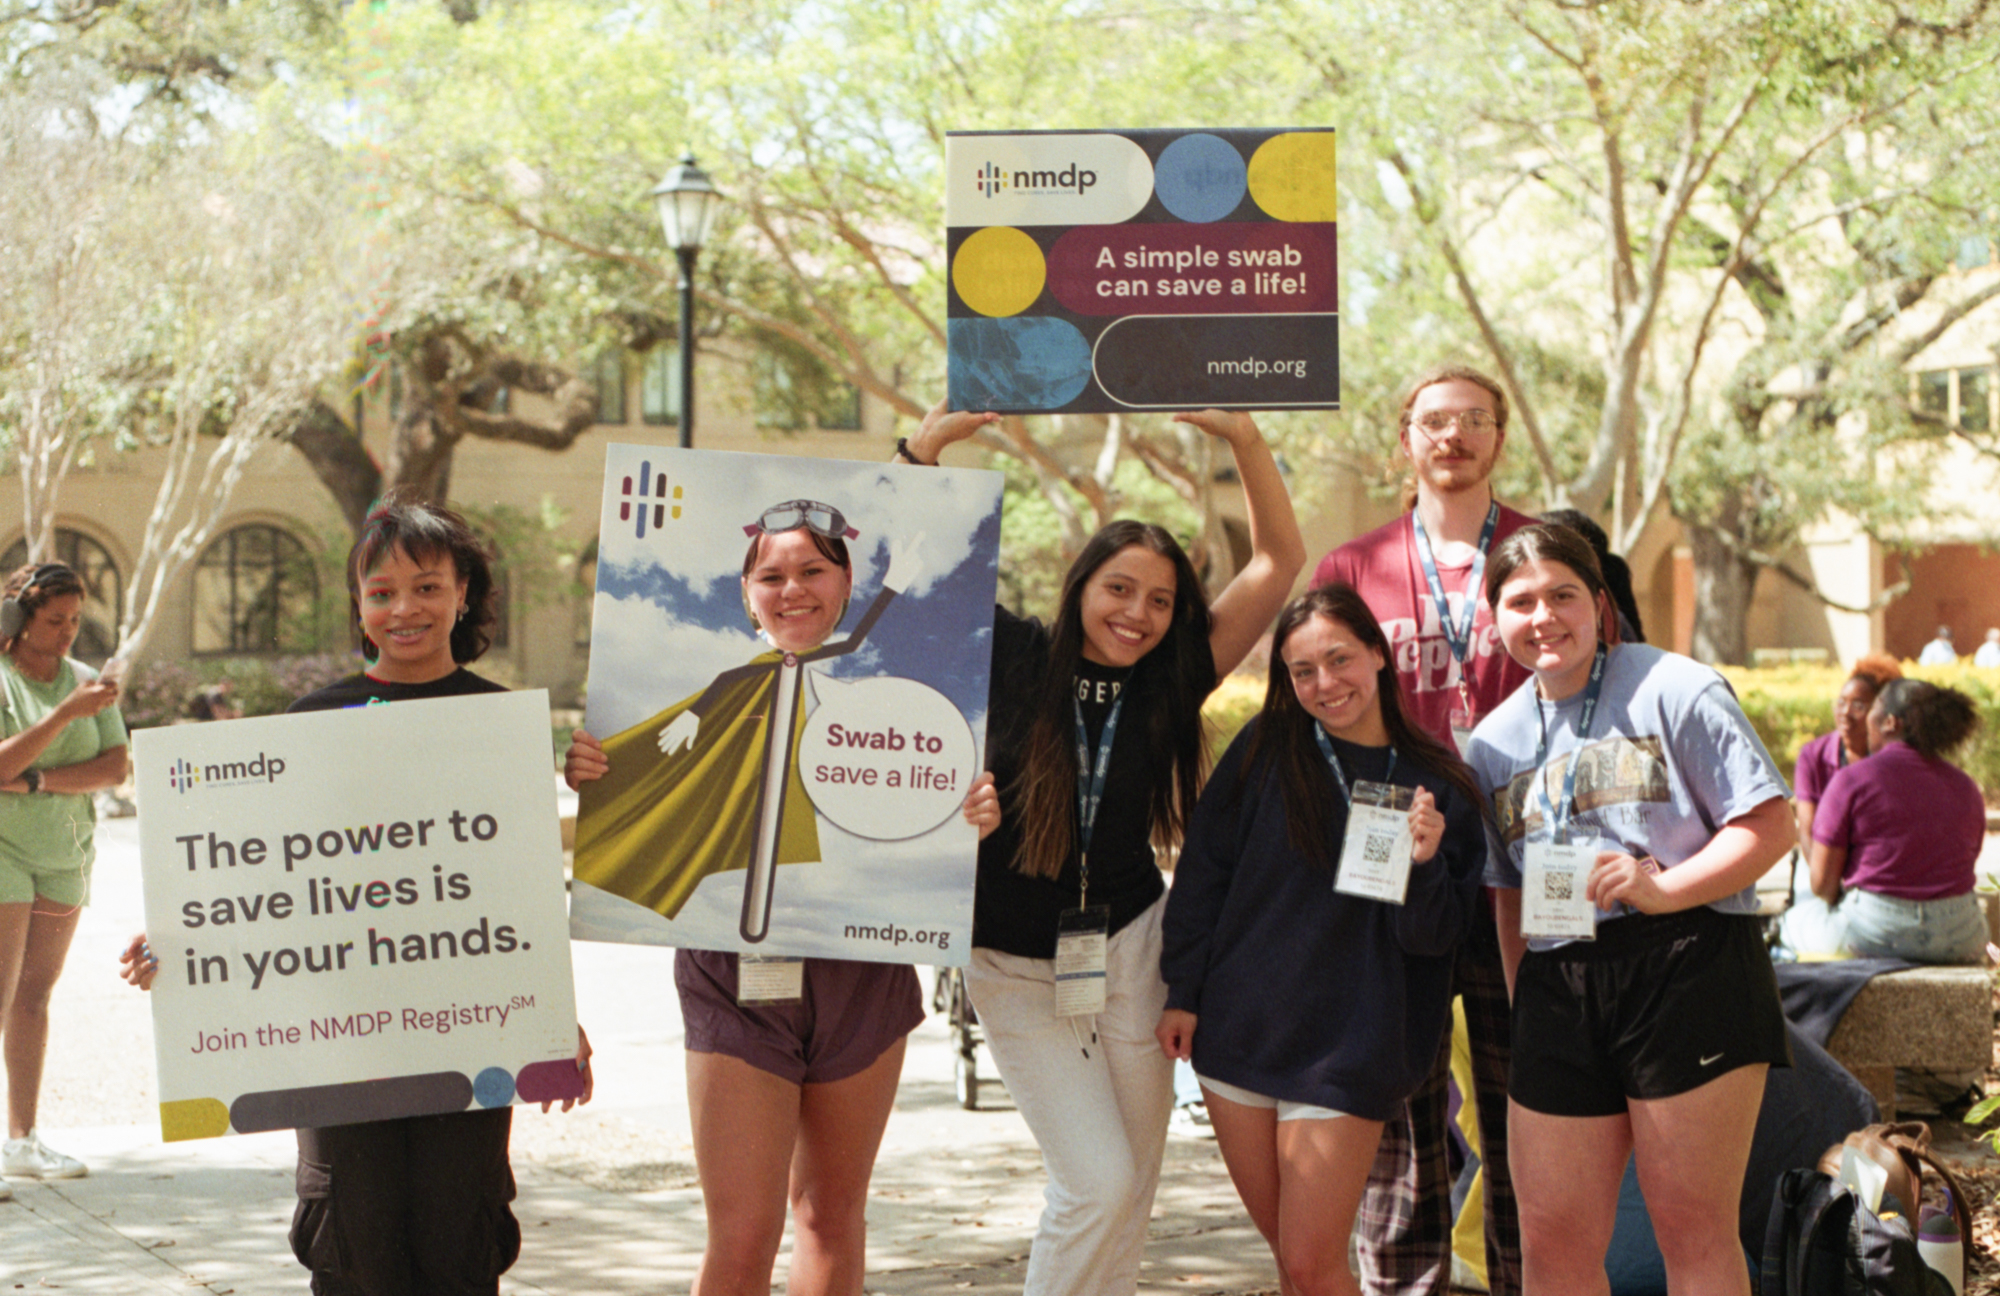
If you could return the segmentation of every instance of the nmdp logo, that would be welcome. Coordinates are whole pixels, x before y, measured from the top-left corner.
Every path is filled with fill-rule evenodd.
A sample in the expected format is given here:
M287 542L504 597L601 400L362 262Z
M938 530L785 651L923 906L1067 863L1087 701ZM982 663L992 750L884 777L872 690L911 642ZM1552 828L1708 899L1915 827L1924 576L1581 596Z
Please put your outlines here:
M667 516L668 481L665 473L652 474L649 461L641 461L636 492L631 474L623 476L619 517L620 521L633 521L636 513L636 537L642 539L647 535L649 511L653 530L662 529ZM670 498L677 501L683 497L683 487L673 486ZM671 516L677 520L681 515L681 507L678 503L671 505Z
M282 757L272 756L260 751L254 758L197 765L183 759L176 759L168 770L169 785L175 790L184 793L204 786L217 788L256 782L274 782L286 771L286 762Z
M976 188L982 195L991 198L1008 188L1008 174L992 162L986 162L976 173Z
M185 793L202 782L202 773L200 768L183 759L177 759L169 768L168 776L170 785L174 790Z

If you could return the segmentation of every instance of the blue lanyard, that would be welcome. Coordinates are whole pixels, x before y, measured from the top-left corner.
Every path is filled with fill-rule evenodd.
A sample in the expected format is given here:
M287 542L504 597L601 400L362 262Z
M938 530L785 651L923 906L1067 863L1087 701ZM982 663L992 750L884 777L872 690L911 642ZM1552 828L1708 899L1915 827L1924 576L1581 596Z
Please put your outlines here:
M1471 654L1474 625L1487 555L1497 526L1499 507L1497 499L1492 501L1481 531L1464 596L1462 625L1455 625L1449 609L1448 599L1437 570L1430 544L1419 513L1413 509L1411 513L1417 552L1450 650L1462 669Z
M1348 780L1332 746L1331 741L1325 729L1316 722L1313 727L1318 744L1334 773L1345 803L1352 808L1352 794ZM1392 745L1389 749L1388 766L1382 781L1392 782L1398 753Z
M1124 708L1124 690L1120 688L1116 702L1112 702L1112 713L1104 718L1104 732L1098 735L1098 751L1090 751L1090 730L1084 729L1084 704L1072 699L1076 712L1076 817L1078 821L1078 856L1087 860L1090 855L1090 832L1098 823L1098 802L1104 799L1104 778L1112 769L1112 738L1118 734L1118 712ZM1091 886L1086 872L1084 886Z
M1553 841L1560 845L1566 842L1566 827L1573 803L1575 779L1584 744L1587 740L1601 693L1608 651L1601 643L1596 649L1583 701L1578 727L1578 745L1571 753L1564 778L1560 803L1549 801L1545 769L1549 752L1548 728L1539 697L1536 701L1536 711L1541 730L1535 761L1536 784L1548 813Z

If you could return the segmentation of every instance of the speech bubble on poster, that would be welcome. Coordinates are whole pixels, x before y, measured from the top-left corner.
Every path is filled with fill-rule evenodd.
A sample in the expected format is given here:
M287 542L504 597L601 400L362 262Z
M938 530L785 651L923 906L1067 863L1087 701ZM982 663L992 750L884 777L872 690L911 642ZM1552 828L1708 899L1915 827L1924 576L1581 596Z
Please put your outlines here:
M883 841L905 840L931 831L958 811L977 772L975 746L970 726L949 699L934 688L909 679L879 677L848 682L830 678L816 681L819 703L800 737L799 769L804 786L819 812L854 836Z
M1331 129L1233 129L952 133L947 137L948 401L954 409L1057 413L1196 408L1339 408L1335 137Z
M169 1140L435 1114L581 1094L559 821L547 756L548 700L540 692L466 696L140 731L134 735L147 932L161 965L152 996L163 1137Z

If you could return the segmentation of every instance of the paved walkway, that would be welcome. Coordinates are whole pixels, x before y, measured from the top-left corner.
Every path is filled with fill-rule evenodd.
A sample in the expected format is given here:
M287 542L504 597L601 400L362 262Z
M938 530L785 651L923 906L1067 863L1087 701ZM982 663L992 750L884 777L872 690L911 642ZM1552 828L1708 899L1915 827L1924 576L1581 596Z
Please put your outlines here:
M287 1250L293 1144L288 1132L163 1144L159 1141L150 1016L145 998L117 981L114 955L141 925L135 820L103 823L94 893L57 995L41 1121L46 1141L91 1165L88 1178L48 1184L14 1180L15 1200L0 1204L0 1289L128 1296L157 1292L250 1296L305 1291L305 1276ZM502 1292L653 1293L687 1290L705 1233L688 1138L678 1016L666 950L579 943L575 955L579 1008L597 1050L598 1098L569 1116L518 1107L513 1148L525 1246ZM913 1035L900 1094L874 1179L867 1291L900 1295L1018 1292L1043 1184L1035 1146L997 1084L985 1087L994 1109L966 1113L955 1102L949 1031L934 1017ZM1276 1291L1268 1253L1243 1214L1211 1142L1171 1139L1142 1286L1152 1292L1237 1293Z

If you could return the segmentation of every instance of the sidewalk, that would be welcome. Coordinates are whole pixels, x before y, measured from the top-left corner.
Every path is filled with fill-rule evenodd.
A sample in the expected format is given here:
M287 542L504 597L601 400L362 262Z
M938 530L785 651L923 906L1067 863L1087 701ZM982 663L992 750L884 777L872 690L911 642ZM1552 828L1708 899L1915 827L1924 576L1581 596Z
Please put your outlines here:
M292 1261L285 1237L292 1207L293 1139L280 1133L163 1144L159 1140L150 1018L145 999L116 980L115 954L142 924L135 820L103 822L94 890L55 1001L41 1121L47 1142L88 1162L90 1177L49 1184L10 1179L16 1199L0 1204L0 1288L123 1296L159 1292L252 1296L305 1291L305 1271ZM666 950L581 943L574 948L579 1009L596 1049L597 1097L569 1116L518 1107L513 1141L523 1253L500 1287L507 1293L655 1293L687 1290L705 1234L688 1139L679 1018ZM954 1098L951 1037L942 1018L931 1018L912 1036L901 1089L874 1177L867 1292L904 1296L1019 1292L1042 1191L1039 1155L997 1082L982 1085L982 1111L964 1112ZM1142 1284L1145 1291L1240 1294L1276 1291L1270 1258L1233 1192L1212 1141L1170 1140Z

